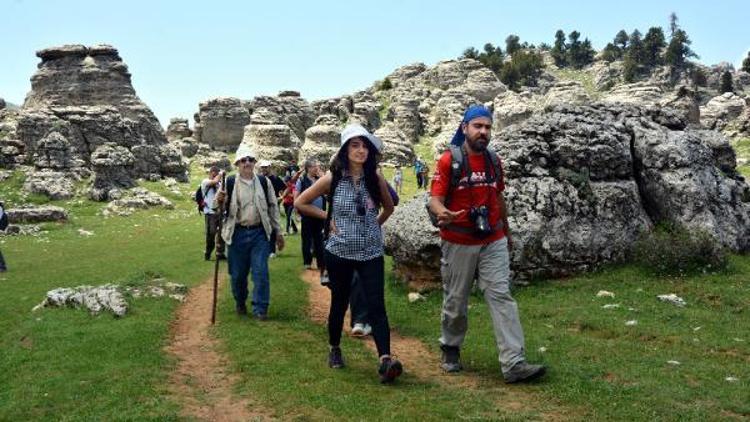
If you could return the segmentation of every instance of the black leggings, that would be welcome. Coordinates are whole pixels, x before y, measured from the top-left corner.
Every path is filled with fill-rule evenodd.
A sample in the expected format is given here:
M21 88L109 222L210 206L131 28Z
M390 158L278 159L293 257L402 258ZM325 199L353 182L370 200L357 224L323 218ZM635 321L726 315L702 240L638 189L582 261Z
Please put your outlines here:
M328 320L329 344L333 346L339 346L343 328L344 318L349 303L354 272L358 271L359 281L364 292L370 325L379 356L390 355L390 330L384 302L384 260L382 256L366 261L358 261L341 258L326 251L326 264L330 281L331 295L331 305Z
M288 235L290 232L290 224L293 229L294 233L297 233L298 231L297 227L294 220L292 216L293 216L294 205L292 204L284 204L284 207L286 215L286 231Z
M325 268L325 263L323 237L323 229L325 224L325 220L309 217L302 216L301 223L301 228L303 264L308 265L312 264L313 252L319 270L323 271Z

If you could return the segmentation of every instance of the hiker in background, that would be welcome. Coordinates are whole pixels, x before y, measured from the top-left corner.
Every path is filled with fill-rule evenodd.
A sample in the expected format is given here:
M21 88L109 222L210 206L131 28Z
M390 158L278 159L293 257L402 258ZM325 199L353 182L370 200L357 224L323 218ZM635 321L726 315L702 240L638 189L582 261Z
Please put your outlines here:
M4 204L0 201L0 231L6 231L8 224L8 217L4 209ZM7 267L4 258L0 250L0 272L7 272Z
M424 173L423 172L424 165L425 165L419 157L417 157L415 161L414 168L415 173L417 181L417 188L420 189L426 184L426 182L423 178Z
M353 274L357 271L366 297L368 313L379 358L378 372L382 383L391 383L402 373L402 364L391 356L390 343L390 330L384 301L384 251L382 233L380 227L392 213L394 208L385 180L377 171L377 161L383 142L359 125L354 124L346 127L341 134L341 146L335 156L331 170L297 198L295 204L302 214L322 219L327 218L325 229L330 235L326 242L326 266L330 278L331 304L328 319L329 346L328 363L331 368L343 368L345 364L340 346L345 313L349 304ZM312 205L313 199L329 193L328 213Z
M293 215L294 213L295 184L301 173L299 170L293 177L285 176L284 180L286 187L282 192L280 196L286 215L286 235L291 235L290 228L293 229L293 233L297 235L298 231Z
M402 193L403 173L401 168L398 164L395 168L394 172L393 181L393 186L398 194L401 195Z
M314 216L301 215L301 245L303 258L303 262L305 269L311 269L312 259L314 255L316 261L317 267L320 273L321 284L326 285L328 282L328 277L325 271L325 265L323 239L323 235L325 219ZM309 159L304 162L304 172L297 181L295 186L294 197L295 201L299 195L313 185L321 176L321 171L319 163L314 159ZM313 200L312 204L323 211L327 211L325 195L321 195Z
M426 164L424 164L421 171L422 171L422 186L426 191L429 187L430 173L430 167Z
M505 382L512 383L537 378L545 374L545 366L526 363L524 352L524 337L519 317L517 305L510 292L509 250L511 241L503 192L505 188L501 161L494 151L488 150L492 120L492 113L484 106L476 105L468 108L452 140L450 149L443 153L437 164L431 188L430 211L436 219L442 241L441 273L444 292L442 312L442 334L440 338L442 353L441 366L447 372L461 371L460 351L468 326L467 309L472 285L476 277L478 287L485 297L492 319L501 368Z
M282 178L274 174L271 164L270 160L261 160L258 164L260 168L260 173L266 177L270 180L274 190L274 195L277 199L277 205L280 201L280 195L282 191L286 188L286 184ZM275 242L271 242L271 252L268 258L276 258L276 247ZM271 238L275 238L276 234L277 233L273 233Z
M252 294L252 313L255 318L262 321L267 319L270 297L270 284L268 266L268 259L270 252L270 242L275 241L280 252L284 246L284 240L280 233L278 205L269 180L264 175L256 175L254 171L256 159L252 150L246 144L241 144L237 151L234 164L238 167L238 174L230 176L226 179L226 187L217 194L216 200L218 204L225 204L225 221L221 234L228 247L228 262L232 291L236 304L236 313L241 316L247 316L246 302L248 295L248 274L252 272L253 289ZM272 233L276 233L275 238L271 237Z
M214 207L214 201L216 194L221 188L221 183L223 172L215 165L210 167L208 177L201 182L201 191L203 195L204 206L202 211L204 215L205 223L205 245L204 258L207 262L211 259L211 255L215 246L216 252L216 259L226 259L224 242L220 235L217 237L217 233L220 223L222 217Z

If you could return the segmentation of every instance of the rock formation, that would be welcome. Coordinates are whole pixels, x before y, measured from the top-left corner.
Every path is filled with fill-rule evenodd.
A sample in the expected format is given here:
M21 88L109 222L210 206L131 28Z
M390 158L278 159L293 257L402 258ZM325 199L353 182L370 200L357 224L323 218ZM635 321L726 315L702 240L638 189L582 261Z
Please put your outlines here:
M733 153L726 138L713 131L690 129L680 113L668 109L602 104L584 106L557 106L495 134L492 144L504 161L510 221L514 243L512 266L517 278L565 275L623 259L641 233L657 222L677 222L693 230L701 230L710 234L723 245L737 251L750 250L750 188L736 172ZM386 242L398 272L419 285L438 278L438 234L428 223L424 206L425 198L418 197L398 209L386 225Z
M187 168L180 153L168 144L158 120L151 111L136 95L131 83L131 76L115 48L107 45L83 46L78 44L39 50L37 55L42 61L31 80L32 88L16 118L13 128L6 128L6 134L0 137L2 145L0 163L6 166L16 163L31 164L34 168L24 185L33 192L42 193L56 199L72 197L74 182L90 176L92 168L96 179L92 197L101 200L108 199L108 190L133 185L136 178L154 179L168 176L187 181ZM124 158L123 162L115 162L102 166L102 153L108 149L121 148L121 153L111 157L110 161ZM122 167L115 179L109 179L110 171L96 172L112 166Z
M214 149L224 151L234 151L241 142L244 134L244 127L250 123L250 114L240 99L231 97L218 97L199 103L199 110L195 115L194 135L197 141L208 145Z

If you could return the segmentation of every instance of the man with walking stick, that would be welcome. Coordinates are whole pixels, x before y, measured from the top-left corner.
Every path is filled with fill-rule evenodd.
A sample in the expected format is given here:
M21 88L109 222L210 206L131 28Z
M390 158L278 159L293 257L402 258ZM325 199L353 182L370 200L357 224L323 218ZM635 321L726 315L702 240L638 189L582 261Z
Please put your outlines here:
M255 318L262 321L267 319L270 296L270 287L268 265L268 260L270 253L270 242L275 241L279 252L284 248L284 240L280 228L278 207L271 182L264 175L254 173L256 157L253 151L246 144L241 144L237 151L234 164L238 167L238 175L227 177L225 188L217 194L216 201L224 210L224 220L221 232L228 249L228 262L232 291L235 301L237 314L242 317L247 316L246 302L248 295L248 274L252 274L253 287L252 294L252 313ZM275 232L275 239L271 238Z

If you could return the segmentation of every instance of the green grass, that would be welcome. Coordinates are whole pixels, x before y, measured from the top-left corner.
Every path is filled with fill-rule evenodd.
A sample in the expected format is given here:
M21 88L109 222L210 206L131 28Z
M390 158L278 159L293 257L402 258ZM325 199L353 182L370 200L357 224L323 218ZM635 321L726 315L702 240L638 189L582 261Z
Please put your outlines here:
M732 146L734 149L738 159L743 159L747 162L750 163L750 138L740 138L732 141ZM738 169L741 174L747 178L750 178L750 164L745 164L745 165L738 166Z
M397 386L386 388L376 383L374 354L359 341L344 338L343 347L349 368L334 372L326 367L326 327L310 322L306 314L307 287L298 277L301 266L298 236L291 236L285 251L271 263L272 301L268 323L236 320L228 290L220 295L219 321L214 331L240 380L237 391L248 395L282 419L474 419L491 420L526 419L567 409L566 417L597 420L711 420L750 417L750 292L748 288L750 257L733 256L727 273L678 279L657 278L634 266L610 267L596 273L563 280L537 282L515 291L525 331L528 359L550 365L547 379L529 386L502 386L487 308L479 296L471 298L470 328L462 355L468 371L480 380L480 390L444 386L405 375ZM148 273L191 286L209 277L214 265L202 261L202 222L189 198L198 176L188 185L181 185L182 195L174 195L160 183L143 184L175 201L177 210L149 209L130 216L105 219L98 215L103 204L86 201L51 201L69 209L72 217L67 224L46 224L43 237L0 237L0 246L11 270L0 278L0 420L126 420L178 419L180 405L166 395L166 381L174 363L163 350L177 303L169 300L147 299L132 300L130 313L120 320L106 314L93 317L82 311L56 308L30 312L52 287L139 281ZM441 293L430 293L426 301L409 304L403 287L389 276L386 293L391 324L402 334L418 337L437 354ZM503 410L503 397L512 388L537 398L524 413ZM684 309L656 300L656 294L677 293L689 303ZM413 171L405 167L404 199L417 190ZM597 290L614 291L615 299L595 298ZM79 227L95 233L90 238L78 235ZM620 303L620 309L601 309L605 303ZM727 375L740 379L736 383L725 382ZM629 328L624 322L634 319L639 323ZM676 366L667 364L668 359L682 362ZM5 180L0 190L9 189Z

